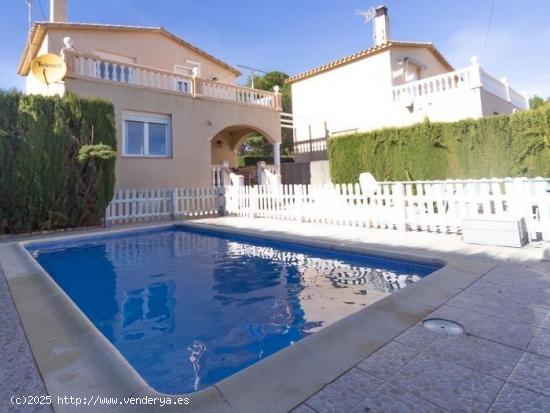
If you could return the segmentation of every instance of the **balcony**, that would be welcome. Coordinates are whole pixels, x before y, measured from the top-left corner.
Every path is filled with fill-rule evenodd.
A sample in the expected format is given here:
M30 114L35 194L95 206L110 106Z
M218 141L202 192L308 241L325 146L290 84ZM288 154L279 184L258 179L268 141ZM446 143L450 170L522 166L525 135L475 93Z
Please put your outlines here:
M68 77L96 80L172 92L195 98L203 98L265 108L270 110L281 111L283 106L279 91L271 92L200 78L196 76L188 76L151 67L135 64L124 63L101 58L97 56L79 53L71 50L65 50L65 59L68 69Z
M519 110L525 110L529 108L528 100L524 95L510 87L506 78L498 79L490 75L481 68L474 57L471 66L466 68L411 82L392 87L392 93L393 101L404 103L419 98L440 97L446 94L452 99L450 95L454 91L478 88L484 89L499 98L509 103Z

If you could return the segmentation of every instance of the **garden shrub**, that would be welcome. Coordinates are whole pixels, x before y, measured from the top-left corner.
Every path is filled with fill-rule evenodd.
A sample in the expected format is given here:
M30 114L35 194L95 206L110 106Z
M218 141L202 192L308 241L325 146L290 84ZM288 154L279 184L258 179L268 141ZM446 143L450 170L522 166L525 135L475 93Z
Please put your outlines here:
M113 195L115 179L116 135L113 104L103 100L82 98L69 94L63 97L47 97L36 95L22 95L16 92L0 91L0 233L12 233L100 224L105 210Z
M550 177L550 103L537 109L513 114L487 117L476 120L471 119L448 123L434 123L427 121L407 127L381 129L368 132L347 135L330 139L328 145L328 152L331 178L334 183L356 183L361 172L370 172L379 180L422 180L520 176L532 177L539 176Z

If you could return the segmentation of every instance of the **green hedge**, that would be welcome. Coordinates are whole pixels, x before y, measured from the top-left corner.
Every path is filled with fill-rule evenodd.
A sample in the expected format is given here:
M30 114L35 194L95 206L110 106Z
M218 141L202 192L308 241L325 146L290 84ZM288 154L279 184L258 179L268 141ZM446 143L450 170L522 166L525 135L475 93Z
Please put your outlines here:
M263 156L249 155L246 155L238 157L238 166L245 166L256 165L258 162L263 161L269 164L273 164L273 156ZM294 158L291 156L280 156L281 163L285 163L294 162Z
M114 109L111 103L96 99L84 99L70 94L64 97L25 96L15 92L0 91L0 233L12 233L100 224L106 206L112 197L114 191L116 134L114 119Z
M538 109L517 113L507 116L503 115L449 123L432 123L427 121L407 127L389 128L334 138L329 141L328 150L331 179L336 183L358 182L359 173L370 171L378 180L430 180L434 179L521 176L533 177L538 176L550 177L550 103Z

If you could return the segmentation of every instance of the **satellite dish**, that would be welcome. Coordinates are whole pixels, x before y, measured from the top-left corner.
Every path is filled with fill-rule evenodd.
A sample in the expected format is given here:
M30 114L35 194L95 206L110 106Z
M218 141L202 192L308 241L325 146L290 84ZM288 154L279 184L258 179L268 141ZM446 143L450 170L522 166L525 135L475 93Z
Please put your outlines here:
M67 71L66 65L63 59L58 55L49 53L36 57L31 64L31 70L33 75L39 80L47 84L58 82L63 79Z

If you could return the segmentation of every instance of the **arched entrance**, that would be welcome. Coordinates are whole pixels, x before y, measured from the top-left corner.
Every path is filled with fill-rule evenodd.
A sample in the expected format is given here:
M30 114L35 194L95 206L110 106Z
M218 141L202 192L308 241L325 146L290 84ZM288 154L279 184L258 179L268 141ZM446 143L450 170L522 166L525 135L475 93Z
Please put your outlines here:
M245 125L234 125L225 128L217 133L211 140L211 161L212 165L220 165L227 161L230 167L237 167L238 152L243 142L252 136L263 136L267 141L273 145L273 163L275 166L276 173L280 173L280 143L277 142L265 132L258 128Z

